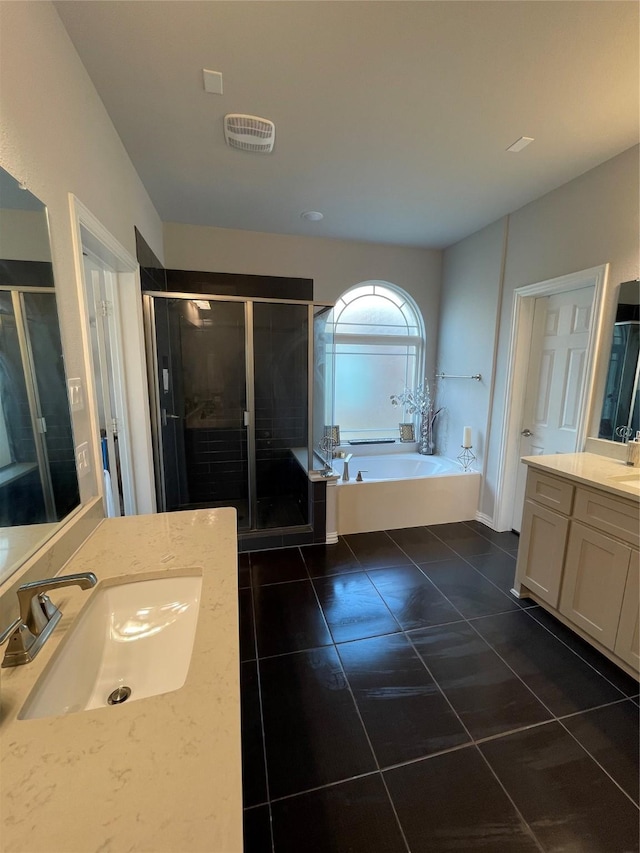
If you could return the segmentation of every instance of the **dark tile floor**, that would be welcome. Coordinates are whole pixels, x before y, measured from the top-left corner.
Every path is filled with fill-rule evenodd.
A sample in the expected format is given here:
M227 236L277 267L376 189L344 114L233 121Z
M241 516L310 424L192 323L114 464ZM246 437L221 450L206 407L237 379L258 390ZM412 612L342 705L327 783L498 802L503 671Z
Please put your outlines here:
M243 773L246 853L415 853L443 851L573 851L638 851L638 684L529 599L518 601L509 594L514 575L518 538L471 522L346 536L336 544L242 554L239 558L242 676Z

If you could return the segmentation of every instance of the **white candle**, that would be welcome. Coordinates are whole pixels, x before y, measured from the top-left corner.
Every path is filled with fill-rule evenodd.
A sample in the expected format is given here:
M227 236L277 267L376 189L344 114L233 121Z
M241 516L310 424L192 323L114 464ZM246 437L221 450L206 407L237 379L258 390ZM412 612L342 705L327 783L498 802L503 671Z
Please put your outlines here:
M462 444L464 448L470 448L472 445L471 430L471 426L465 426L463 432L463 440Z

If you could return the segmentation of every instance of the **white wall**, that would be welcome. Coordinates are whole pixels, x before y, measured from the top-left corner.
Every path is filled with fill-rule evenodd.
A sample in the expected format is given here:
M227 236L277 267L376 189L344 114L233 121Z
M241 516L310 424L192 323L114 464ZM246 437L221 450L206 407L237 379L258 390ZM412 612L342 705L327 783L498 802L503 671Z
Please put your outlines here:
M46 215L42 210L38 211L0 208L0 258L5 259L50 262L51 256Z
M372 279L384 280L397 285L412 295L423 313L427 335L427 364L433 373L435 360L442 251L309 237L293 236L169 223L164 224L165 261L167 268L309 278L314 279L314 297L316 301L333 303L346 289L360 282Z
M498 274L498 242L492 225L445 250L443 293L453 292L471 297L474 291L473 270L477 266L483 298L502 305L498 324L489 324L489 307L485 309L486 337L469 334L469 316L461 312L456 299L443 298L440 320L441 358L449 354L457 339L472 364L478 363L486 356L490 340L496 343L497 351L493 403L490 413L491 429L485 462L486 472L479 509L486 518L493 519L501 449L500 426L504 411L508 350L514 290L519 287L607 263L611 265L609 279L612 285L639 277L639 150L636 146L511 214L509 218L502 293ZM595 399L601 398L610 340L605 334L598 366ZM491 386L483 384L473 404L483 412L489 404ZM611 286L606 307L606 323L611 324L616 298L615 288ZM455 440L461 423L452 424L449 431ZM597 421L598 412L594 409L591 426ZM460 406L456 403L456 419L461 416Z
M462 375L482 374L481 382L468 379L445 379L438 382L438 405L445 407L437 433L439 453L453 459L461 452L463 427L467 425L472 427L473 451L477 458L476 469L482 471L488 431L489 395L493 372L494 345L506 219L498 221L453 246L444 253L441 316L437 361L438 372Z
M119 137L52 4L48 2L1 2L0 7L0 129L0 164L47 205L49 212L53 263L66 364L68 375L86 377L80 330L80 314L75 275L68 193L73 192L124 247L135 257L134 224L142 232L156 254L162 259L162 230L160 220L123 146ZM87 410L74 414L74 436L76 444L90 440L90 424ZM91 477L82 480L82 500L96 493L95 479Z

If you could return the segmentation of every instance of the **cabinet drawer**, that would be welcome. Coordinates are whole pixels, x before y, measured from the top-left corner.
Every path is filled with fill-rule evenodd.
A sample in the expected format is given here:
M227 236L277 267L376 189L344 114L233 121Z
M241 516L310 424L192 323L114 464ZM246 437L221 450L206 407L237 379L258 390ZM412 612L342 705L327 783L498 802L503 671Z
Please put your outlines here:
M526 486L526 497L546 507L567 515L571 514L574 493L575 489L573 485L557 478L540 472L529 467Z
M637 546L640 542L640 519L639 508L637 504L586 489L578 488L576 494L574 517L595 529L616 537L623 541Z

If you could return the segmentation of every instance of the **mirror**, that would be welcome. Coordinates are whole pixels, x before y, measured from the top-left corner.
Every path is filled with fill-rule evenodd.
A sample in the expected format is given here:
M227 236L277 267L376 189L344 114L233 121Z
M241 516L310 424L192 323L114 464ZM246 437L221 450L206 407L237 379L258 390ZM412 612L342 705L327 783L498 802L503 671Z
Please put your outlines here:
M80 503L71 420L55 294L46 209L42 203L5 171L0 168L0 582L6 580L58 527L60 522Z
M640 368L639 352L640 348L640 281L623 282L619 287L616 314L598 437L623 443L640 429L640 401L638 391Z

